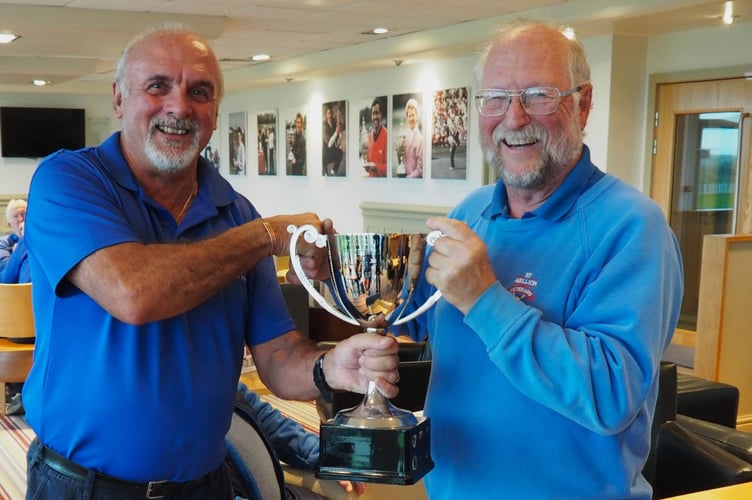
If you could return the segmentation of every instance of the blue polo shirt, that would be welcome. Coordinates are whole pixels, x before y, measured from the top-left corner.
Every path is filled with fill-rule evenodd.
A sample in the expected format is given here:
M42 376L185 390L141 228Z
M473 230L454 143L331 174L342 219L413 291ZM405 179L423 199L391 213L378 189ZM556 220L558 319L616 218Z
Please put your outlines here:
M137 326L119 321L65 279L68 272L88 255L105 247L127 242L174 243L204 240L260 216L251 203L236 192L208 161L200 157L198 170L199 194L178 226L170 213L147 196L134 178L121 152L118 132L96 148L56 152L42 161L31 182L25 233L31 271L37 336L34 364L24 388L24 404L28 422L44 444L85 467L123 479L135 481L163 480L182 481L197 479L220 466L225 456L224 436L229 428L245 343L255 346L294 329L277 281L272 258L268 258L198 306L178 316ZM174 291L166 287L163 300L169 300Z

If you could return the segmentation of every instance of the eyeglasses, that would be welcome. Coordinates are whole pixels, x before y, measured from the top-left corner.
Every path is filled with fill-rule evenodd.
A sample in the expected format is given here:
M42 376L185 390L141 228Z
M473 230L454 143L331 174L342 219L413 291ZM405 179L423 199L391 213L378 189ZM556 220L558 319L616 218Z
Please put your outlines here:
M549 115L557 111L561 98L582 90L583 84L563 92L554 87L531 87L518 92L500 89L482 89L475 92L474 97L476 106L480 114L484 116L502 116L509 108L513 97L518 97L523 108L529 115Z

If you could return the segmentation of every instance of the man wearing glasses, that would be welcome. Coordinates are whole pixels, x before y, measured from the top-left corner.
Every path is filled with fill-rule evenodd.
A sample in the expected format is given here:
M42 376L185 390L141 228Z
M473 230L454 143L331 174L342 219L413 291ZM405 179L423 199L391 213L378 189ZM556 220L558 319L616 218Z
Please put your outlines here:
M408 327L417 340L429 336L434 360L425 412L432 420L432 450L435 468L425 479L430 499L485 499L495 491L505 498L650 499L652 487L641 473L650 448L651 421L656 402L659 362L677 323L683 287L682 265L677 243L658 206L641 193L592 164L583 137L593 94L588 63L581 43L566 38L556 27L536 22L517 22L502 27L477 65L478 90L474 97L479 115L480 138L485 160L498 171L499 182L474 191L446 217L429 219L428 228L445 233L431 249L423 277L416 287L415 300L419 305L438 288L444 297L434 307Z

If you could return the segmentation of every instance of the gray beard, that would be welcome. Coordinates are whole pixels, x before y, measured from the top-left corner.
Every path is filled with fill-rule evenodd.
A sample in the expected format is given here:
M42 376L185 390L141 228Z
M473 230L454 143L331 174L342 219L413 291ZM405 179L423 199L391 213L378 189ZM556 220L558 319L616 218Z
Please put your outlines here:
M183 128L187 124L192 132L192 142L190 147L184 150L170 147L166 150L157 146L153 139L153 132L157 126L158 120L152 120L150 131L153 131L148 137L145 146L145 152L147 157L154 167L161 172L168 173L176 172L187 168L195 161L199 154L200 148L198 136L198 126L195 122L182 120L177 123L168 124L169 126L177 128Z
M538 124L531 124L521 131L508 132L499 124L493 132L491 145L483 139L481 146L487 163L494 168L498 176L507 186L520 189L535 189L544 185L554 174L556 170L567 168L577 161L581 153L584 134L576 122L572 121L570 126L549 142L549 136L546 129ZM535 139L546 145L542 152L539 161L527 171L522 173L514 173L505 166L498 149L504 147L502 142L521 138L525 140Z

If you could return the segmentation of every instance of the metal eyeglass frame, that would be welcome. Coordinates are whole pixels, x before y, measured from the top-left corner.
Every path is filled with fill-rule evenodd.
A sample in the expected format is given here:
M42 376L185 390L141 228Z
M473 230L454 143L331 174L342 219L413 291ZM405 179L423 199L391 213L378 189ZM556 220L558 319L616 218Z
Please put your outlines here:
M513 91L502 89L480 89L475 92L474 97L476 108L481 115L486 116L502 116L508 111L513 97L518 97L525 112L531 115L550 115L557 111L562 98L581 91L585 85L583 84L574 87L566 91L561 91L555 87L545 87L543 86L527 88L520 91ZM536 91L550 91L555 94L557 98L551 110L546 112L536 112L529 109L526 103L530 93ZM483 103L486 98L484 94L489 92L504 93L507 97L506 102L501 111L492 113L484 112L483 107ZM497 95L496 98L500 98L504 95Z

